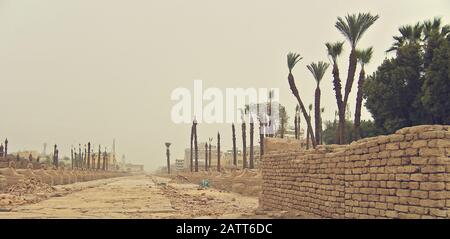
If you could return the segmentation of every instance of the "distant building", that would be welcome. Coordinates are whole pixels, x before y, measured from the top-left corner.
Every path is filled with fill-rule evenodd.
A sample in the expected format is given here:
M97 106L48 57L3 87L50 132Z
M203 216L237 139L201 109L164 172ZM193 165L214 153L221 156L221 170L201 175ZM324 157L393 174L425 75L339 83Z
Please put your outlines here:
M128 172L143 172L144 170L144 165L137 164L133 164L129 163L127 164L125 164L125 170Z
M177 171L181 171L185 169L185 160L183 159L176 159L175 162L175 168Z

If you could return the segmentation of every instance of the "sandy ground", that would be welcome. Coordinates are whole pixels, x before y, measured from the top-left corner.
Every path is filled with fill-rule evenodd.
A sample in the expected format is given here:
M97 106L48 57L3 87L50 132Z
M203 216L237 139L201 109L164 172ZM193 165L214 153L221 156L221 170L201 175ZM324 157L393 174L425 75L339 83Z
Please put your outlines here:
M55 187L44 195L40 195L40 200L31 200L20 205L0 205L0 218L268 218L267 214L258 213L258 198L243 196L239 194L211 189L199 189L199 185L187 183L170 183L168 178L146 175L133 176L78 183ZM24 197L33 197L33 195L20 195Z

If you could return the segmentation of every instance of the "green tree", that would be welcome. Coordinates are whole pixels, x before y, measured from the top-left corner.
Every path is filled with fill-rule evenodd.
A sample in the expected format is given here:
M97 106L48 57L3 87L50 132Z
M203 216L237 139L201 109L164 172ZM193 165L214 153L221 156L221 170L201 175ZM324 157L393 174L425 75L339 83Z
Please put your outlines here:
M333 83L335 94L338 111L339 119L339 129L336 133L336 136L339 140L338 144L342 144L344 141L344 132L343 132L345 124L345 113L343 103L342 91L342 87L337 59L342 52L344 42L338 42L334 43L326 43L327 52L332 61L333 65L332 73L333 75Z
M359 13L358 15L354 14L350 15L350 14L345 17L345 20L339 16L335 26L344 36L350 44L351 48L349 59L348 74L345 86L343 105L343 111L344 113L347 104L349 95L353 85L356 69L357 64L356 49L358 43L364 34L370 26L372 26L379 17L378 15L373 16L369 13ZM345 135L345 131L341 133ZM346 142L344 137L344 142L340 142L342 143Z
M366 100L365 106L372 115L375 121L375 125L385 133L392 133L401 128L415 124L420 122L419 112L423 111L423 107L417 102L420 89L421 66L423 61L420 52L419 44L410 44L402 47L397 51L397 57L394 59L386 59L373 75L367 78L363 88L364 93L363 95Z
M306 67L308 68L308 69L312 74L316 82L315 99L315 136L316 144L320 144L321 140L322 122L321 113L320 102L321 92L320 87L320 83L325 73L329 66L329 64L321 61L317 62L319 63L312 63Z
M307 124L307 128L310 133L313 149L314 147L315 149L316 145L314 134L312 130L311 120L310 116L306 113L306 109L301 99L297 88L295 82L294 78L292 74L292 70L297 63L302 59L299 54L295 53L288 53L287 58L287 63L289 71L288 78L288 82L293 95L294 95L297 100L299 105L300 105L303 115Z
M325 130L323 132L323 140L325 144L337 144L339 143L335 136L338 130L338 126L335 122L329 121L325 121L324 126L325 126ZM375 126L373 121L368 121L362 120L361 123L360 128L361 138L369 137L373 137L378 135L382 132L379 132L377 128ZM345 121L346 130L345 132L347 133L346 137L351 140L355 140L357 139L353 138L355 134L354 131L353 122L349 120Z
M373 51L373 47L371 47L364 50L356 50L356 52L357 58L360 64L361 68L359 76L357 92L356 103L355 111L354 124L354 139L358 140L361 136L360 131L361 111L363 95L363 92L362 88L364 83L365 77L365 65L369 63L371 59Z
M441 39L438 48L433 51L433 57L425 74L425 79L422 86L423 94L421 101L430 114L432 119L432 123L437 124L450 124L450 73L449 69L450 65L450 44L448 39Z

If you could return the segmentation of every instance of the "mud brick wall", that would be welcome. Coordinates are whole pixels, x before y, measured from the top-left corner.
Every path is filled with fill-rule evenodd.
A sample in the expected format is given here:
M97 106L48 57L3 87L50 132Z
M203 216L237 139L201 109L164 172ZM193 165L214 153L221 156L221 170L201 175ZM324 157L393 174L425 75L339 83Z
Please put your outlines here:
M363 139L344 146L331 145L327 146L320 146L316 149L300 150L296 141L279 139L266 139L266 153L262 162L262 175L263 181L260 202L262 208L272 210L285 210L329 218L450 218L450 126L430 125L424 125L401 129L391 135Z

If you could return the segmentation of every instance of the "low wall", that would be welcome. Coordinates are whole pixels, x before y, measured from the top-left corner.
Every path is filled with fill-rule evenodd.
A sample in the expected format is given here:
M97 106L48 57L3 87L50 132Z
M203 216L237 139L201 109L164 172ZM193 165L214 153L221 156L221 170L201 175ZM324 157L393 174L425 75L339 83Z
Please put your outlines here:
M300 143L292 140L275 139L269 138L265 139L265 149L266 153L262 162L262 192L260 196L260 204L263 209L270 210L286 210L329 218L450 218L450 126L428 125L403 128L391 135L363 139L344 146L333 145L327 146L320 146L316 149L304 150L297 150Z

